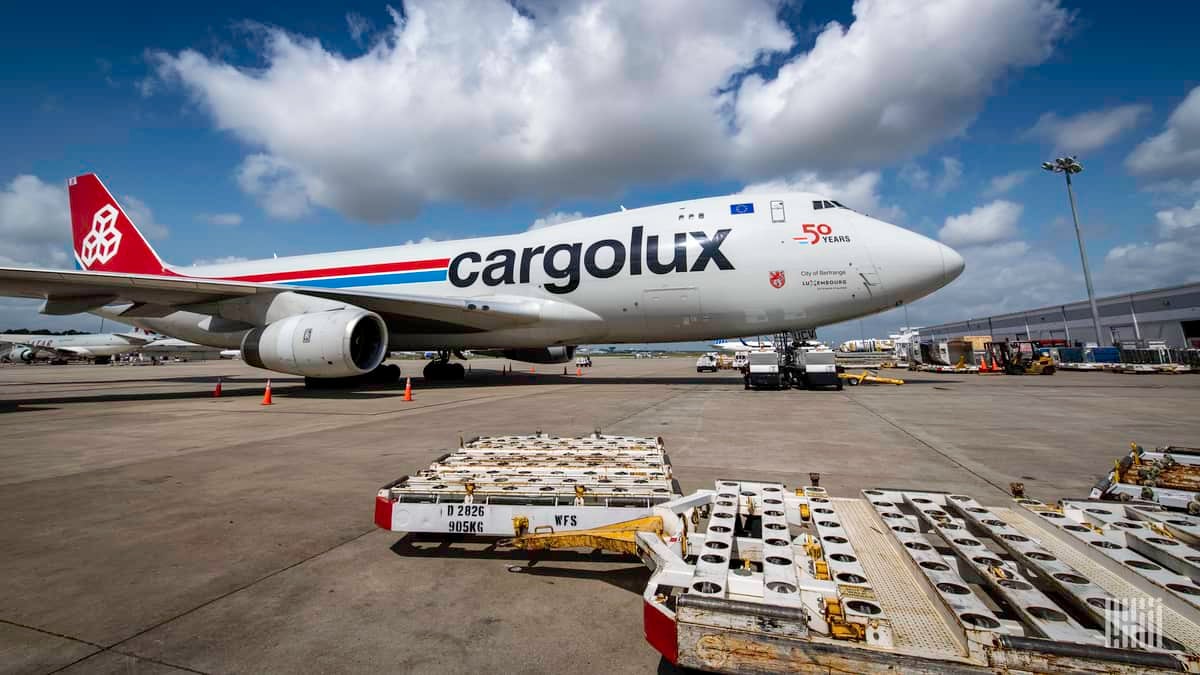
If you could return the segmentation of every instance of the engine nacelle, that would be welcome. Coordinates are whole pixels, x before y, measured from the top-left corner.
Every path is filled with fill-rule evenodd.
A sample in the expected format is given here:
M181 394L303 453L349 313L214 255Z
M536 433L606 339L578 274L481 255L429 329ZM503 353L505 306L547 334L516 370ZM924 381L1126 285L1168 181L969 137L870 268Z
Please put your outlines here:
M29 363L33 362L35 355L34 350L23 346L12 346L4 357L14 363L18 361L25 363Z
M388 337L386 325L377 314L356 308L334 310L292 315L263 327L250 330L242 340L241 353L244 362L256 367L292 374L320 378L348 377L367 373L379 366L387 355Z
M557 345L543 348L527 348L502 350L504 357L511 360L529 363L544 364L551 364L564 363L573 359L576 348L575 346L563 346Z

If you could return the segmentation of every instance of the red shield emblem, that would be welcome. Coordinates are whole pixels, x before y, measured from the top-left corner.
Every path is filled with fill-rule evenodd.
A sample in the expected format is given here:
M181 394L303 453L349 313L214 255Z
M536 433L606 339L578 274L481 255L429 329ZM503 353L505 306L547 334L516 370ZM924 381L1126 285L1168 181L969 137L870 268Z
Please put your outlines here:
M778 270L769 272L769 281L772 287L778 289L783 287L786 282L785 274L783 270Z

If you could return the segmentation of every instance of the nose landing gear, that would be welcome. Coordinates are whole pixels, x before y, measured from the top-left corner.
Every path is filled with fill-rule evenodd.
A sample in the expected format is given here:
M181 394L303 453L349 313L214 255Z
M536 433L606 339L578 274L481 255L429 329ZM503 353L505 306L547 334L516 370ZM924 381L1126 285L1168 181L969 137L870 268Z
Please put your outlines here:
M459 363L450 363L451 352L448 350L438 351L438 356L423 368L423 376L428 381L456 381L465 379L465 368Z

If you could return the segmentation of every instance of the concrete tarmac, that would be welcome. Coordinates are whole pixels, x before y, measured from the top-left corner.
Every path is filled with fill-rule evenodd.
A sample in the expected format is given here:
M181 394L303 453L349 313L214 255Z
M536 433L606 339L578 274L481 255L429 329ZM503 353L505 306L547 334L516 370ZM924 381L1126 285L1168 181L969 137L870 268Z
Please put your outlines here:
M1200 377L1062 372L1052 377L989 377L901 372L910 384L817 392L746 392L737 374L696 374L692 360L597 357L582 377L562 376L562 367L513 364L515 373L503 378L500 360L472 360L467 383L435 386L414 377L415 401L405 403L400 389L309 393L298 377L273 377L274 406L259 405L267 373L230 361L156 366L2 366L0 382L0 673L319 672L650 672L665 666L642 636L640 595L648 574L635 559L564 552L548 554L521 573L507 571L526 556L381 531L372 525L374 492L385 482L422 468L465 435L526 433L662 435L684 491L710 486L717 477L774 480L802 486L814 471L836 497L877 486L966 492L989 504L1004 504L1008 483L1021 480L1037 498L1081 497L1133 440L1149 445L1200 445ZM418 375L423 362L398 361L405 374ZM224 378L224 397L209 396L218 375Z

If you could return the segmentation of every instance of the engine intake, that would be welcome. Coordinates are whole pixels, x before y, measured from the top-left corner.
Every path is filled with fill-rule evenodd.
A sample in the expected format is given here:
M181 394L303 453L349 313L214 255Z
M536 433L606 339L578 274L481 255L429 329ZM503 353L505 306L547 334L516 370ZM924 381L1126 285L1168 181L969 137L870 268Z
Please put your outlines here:
M567 362L573 359L576 347L555 345L543 348L532 348L508 349L503 351L504 357L515 361L540 364L554 364Z
M386 325L377 314L360 309L340 309L293 315L263 327L250 330L242 340L241 351L243 360L252 366L291 374L322 378L350 377L370 372L380 365L386 356L388 341Z
M30 363L34 361L35 354L34 350L23 346L12 346L4 357L15 363L18 361L25 363Z

